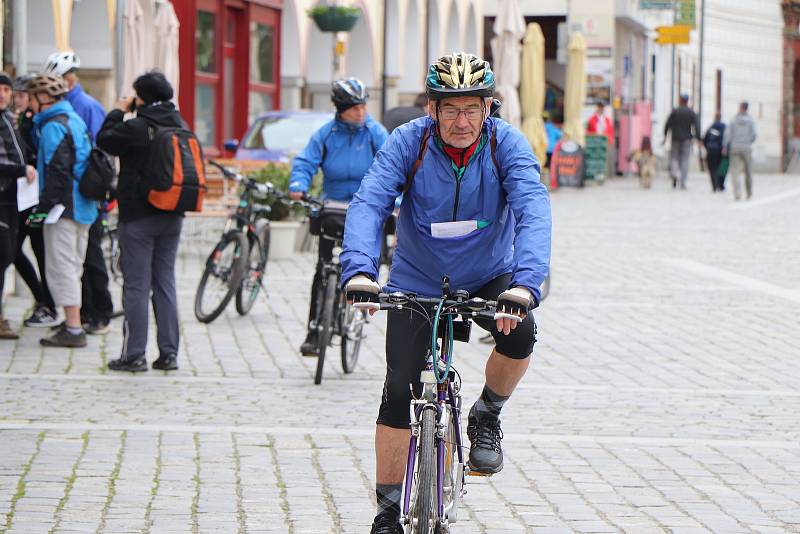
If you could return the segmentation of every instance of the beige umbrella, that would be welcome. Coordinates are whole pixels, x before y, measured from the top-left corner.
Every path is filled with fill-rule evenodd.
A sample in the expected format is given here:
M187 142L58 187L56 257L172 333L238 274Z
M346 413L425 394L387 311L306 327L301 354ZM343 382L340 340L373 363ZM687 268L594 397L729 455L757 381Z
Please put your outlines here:
M73 0L52 0L52 6L54 21L54 28L56 48L60 51L71 51L70 42L71 22L73 6Z
M173 5L169 2L163 2L158 9L155 19L156 50L155 67L162 71L174 90L174 102L178 100L179 77L180 73L178 50L179 42L179 22L175 13Z
M145 57L143 53L144 41L143 31L144 19L144 13L139 0L127 0L124 5L123 20L123 56L124 60L121 92L121 96L132 96L132 84L138 76L144 72L146 68Z
M545 40L540 25L536 23L529 23L523 40L520 89L520 100L522 112L522 131L531 145L542 166L546 159L548 140L542 117L545 103Z
M517 89L520 79L520 42L525 32L524 19L516 0L500 0L493 29L496 36L491 41L494 65L493 69L497 78L496 91L504 103L500 110L500 116L513 125L519 127L520 121L520 107Z
M564 136L577 142L581 145L585 145L585 133L581 118L583 106L586 98L586 42L581 32L574 32L570 38L568 49L568 61L564 103Z

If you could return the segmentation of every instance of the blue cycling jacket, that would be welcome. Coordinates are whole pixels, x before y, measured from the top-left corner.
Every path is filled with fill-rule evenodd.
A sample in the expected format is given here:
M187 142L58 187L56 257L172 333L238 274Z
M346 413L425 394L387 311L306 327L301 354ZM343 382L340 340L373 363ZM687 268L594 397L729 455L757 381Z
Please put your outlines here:
M411 188L403 199L398 222L398 241L386 290L409 292L431 297L440 296L442 276L449 276L452 289L463 289L473 293L498 276L512 273L511 286L525 286L540 300L539 288L548 273L551 247L551 216L548 191L540 182L540 167L527 140L520 132L502 120L491 118L484 123L483 132L487 140L495 129L497 144L495 155L500 171L500 177L493 162L489 141L469 162L459 182L450 160L432 136ZM435 127L430 117L423 117L397 128L377 156L349 207L341 257L344 283L360 272L377 278L383 224L393 207L396 196L404 187L407 174L417 159L424 132ZM457 237L433 237L431 224L455 221L478 221L476 230Z
M70 102L76 113L84 122L93 140L95 139L103 123L106 114L101 104L90 95L84 92L79 82L65 96L66 100Z
M324 175L323 186L323 194L325 198L341 201L349 201L358 189L376 154L386 141L388 134L382 125L368 116L363 125L354 125L337 119L331 120L314 133L305 149L294 158L289 187L290 191L307 192L315 173L321 167Z
M62 217L70 218L81 224L92 224L98 215L97 202L83 197L78 190L79 182L88 165L88 157L92 147L85 123L76 113L68 101L63 100L34 116L34 137L37 144L37 164L39 176L40 196L39 211L48 211L57 204L62 204L66 207ZM66 126L53 119L59 115L66 116ZM67 136L68 128L71 140Z

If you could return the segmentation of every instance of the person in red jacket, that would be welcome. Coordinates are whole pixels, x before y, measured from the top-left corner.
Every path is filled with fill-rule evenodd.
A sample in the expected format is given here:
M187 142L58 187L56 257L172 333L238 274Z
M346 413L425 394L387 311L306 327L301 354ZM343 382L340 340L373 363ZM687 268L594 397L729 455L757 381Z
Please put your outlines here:
M605 103L599 100L596 105L596 112L589 118L587 126L587 133L594 135L604 135L607 137L609 144L613 143L614 137L614 129L613 120L604 114L605 108Z

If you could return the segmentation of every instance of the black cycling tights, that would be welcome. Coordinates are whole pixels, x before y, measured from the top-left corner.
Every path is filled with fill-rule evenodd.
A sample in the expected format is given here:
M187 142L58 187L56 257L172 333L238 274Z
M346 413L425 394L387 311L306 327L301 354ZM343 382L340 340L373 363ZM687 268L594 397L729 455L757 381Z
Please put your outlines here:
M426 319L415 313L408 311L390 310L387 322L386 349L387 371L377 423L395 428L408 428L410 421L409 407L411 398L409 384L414 384L416 394L420 394L421 388L419 381L420 374L425 364L427 352L431 342L431 326ZM512 359L525 359L531 355L535 341L536 327L533 314L529 313L507 336L497 330L495 322L490 320L479 320L475 321L481 328L490 331L495 340L497 352ZM510 273L494 279L472 295L489 300L496 300L499 294L508 289L511 278Z

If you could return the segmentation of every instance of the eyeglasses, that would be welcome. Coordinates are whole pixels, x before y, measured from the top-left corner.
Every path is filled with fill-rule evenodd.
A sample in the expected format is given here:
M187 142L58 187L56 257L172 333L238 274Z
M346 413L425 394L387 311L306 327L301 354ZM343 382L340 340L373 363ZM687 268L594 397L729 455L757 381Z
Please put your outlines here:
M445 120L456 120L462 112L468 120L476 120L482 118L485 110L481 108L472 108L462 109L447 107L449 108L439 109L439 116Z

